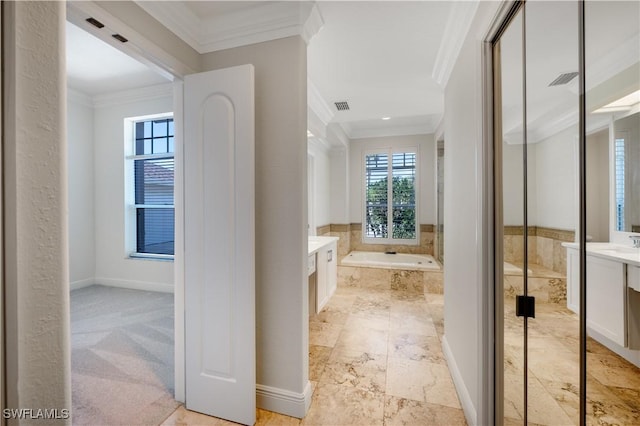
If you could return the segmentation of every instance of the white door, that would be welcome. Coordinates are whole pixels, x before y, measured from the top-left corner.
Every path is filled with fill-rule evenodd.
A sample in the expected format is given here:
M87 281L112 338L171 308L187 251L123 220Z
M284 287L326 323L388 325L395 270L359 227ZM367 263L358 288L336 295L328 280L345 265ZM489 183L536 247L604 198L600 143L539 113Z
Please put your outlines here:
M247 425L255 424L256 409L254 219L254 70L251 64L187 76L184 83L184 174L185 356L186 408Z

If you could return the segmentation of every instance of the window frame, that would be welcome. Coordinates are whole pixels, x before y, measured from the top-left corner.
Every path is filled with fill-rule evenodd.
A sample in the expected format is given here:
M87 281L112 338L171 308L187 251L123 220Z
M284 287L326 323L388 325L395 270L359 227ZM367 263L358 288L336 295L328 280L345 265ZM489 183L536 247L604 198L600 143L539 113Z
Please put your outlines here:
M138 208L152 208L173 209L175 218L175 174L174 177L174 203L158 205L154 204L136 204L135 195L136 190L135 165L136 160L148 160L173 158L175 169L175 132L174 136L174 147L173 152L169 152L154 154L136 154L136 123L158 120L174 119L174 114L170 112L126 118L124 127L125 135L125 153L124 157L125 163L125 195L124 199L125 215L125 254L126 258L165 261L173 261L175 257L175 250L174 254L146 253L137 251L138 244L137 213ZM175 228L174 230L174 243L175 241Z
M361 189L362 187L362 225L361 236L363 244L408 245L415 246L420 244L420 235L419 212L420 204L419 177L420 152L418 146L400 146L384 148L364 150L361 161L362 169L361 175L362 181ZM387 238L382 238L366 237L367 221L367 157L373 155L386 154L388 159L387 174L388 183L393 181L393 154L407 154L415 154L414 179L415 204L414 213L415 238L411 239L405 239L393 238L393 184L387 186Z

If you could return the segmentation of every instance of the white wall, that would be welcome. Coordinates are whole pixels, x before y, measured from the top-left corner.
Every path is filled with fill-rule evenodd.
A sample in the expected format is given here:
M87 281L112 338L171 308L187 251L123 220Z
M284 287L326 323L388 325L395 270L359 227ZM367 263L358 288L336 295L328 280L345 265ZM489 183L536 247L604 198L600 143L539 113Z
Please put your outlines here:
M71 288L93 284L96 264L95 258L94 181L93 107L91 98L81 93L69 90L67 102L67 120L69 209L69 246L70 278Z
M488 422L491 389L484 387L490 380L487 369L492 361L487 356L488 340L483 341L488 325L487 307L492 305L488 285L483 279L491 263L484 260L484 252L491 237L484 232L483 224L485 219L482 202L484 196L483 177L490 173L483 165L483 115L482 90L483 86L482 43L499 5L495 2L480 2L475 17L445 88L445 183L444 208L446 228L444 245L446 264L444 271L444 313L445 335L443 341L443 348L468 424L483 424Z
M330 206L331 210L330 215L330 221L334 224L346 224L350 223L349 218L349 153L348 149L332 149L330 153Z
M436 179L435 140L433 135L419 135L355 139L351 140L349 146L349 219L351 223L363 223L363 164L365 152L371 150L389 148L418 148L418 189L419 195L418 218L420 224L435 224L437 211L435 201Z
M308 154L313 157L313 179L314 191L312 203L314 210L315 227L331 224L331 173L332 165L328 146L317 138L310 138L308 142Z
M96 283L101 284L162 291L172 291L174 279L173 262L130 258L125 246L125 233L134 231L126 229L125 184L125 135L124 118L138 117L153 114L172 112L173 104L170 84L166 90L159 90L160 97L136 100L136 93L147 93L135 90L109 95L107 99L97 98L94 115L95 213L96 268L95 279Z
M304 415L311 397L311 389L308 378L308 315L307 254L307 153L306 134L307 128L306 45L299 36L209 53L202 57L203 69L210 70L251 63L255 66L256 196L256 328L258 407L300 417Z
M593 236L593 241L609 242L609 207L610 203L609 194L609 133L608 128L587 136L587 234Z
M577 230L578 211L577 206L577 145L578 131L577 126L572 126L536 144L535 145L536 167L535 165L537 191L536 206L536 226L546 227L567 230Z
M503 164L503 203L504 225L509 226L523 226L523 204L524 200L523 181L523 153L524 145L520 144L510 144L504 143L502 148L503 152L502 160Z
M528 144L528 218L529 226L536 226L575 231L577 218L576 172L577 158L577 128L573 126L539 142ZM523 145L519 144L503 145L504 225L523 225Z

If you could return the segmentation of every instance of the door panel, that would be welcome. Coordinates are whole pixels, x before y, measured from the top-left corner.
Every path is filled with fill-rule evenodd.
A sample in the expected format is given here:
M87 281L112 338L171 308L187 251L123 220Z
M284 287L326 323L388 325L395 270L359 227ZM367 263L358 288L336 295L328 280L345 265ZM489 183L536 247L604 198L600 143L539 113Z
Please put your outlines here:
M255 423L255 291L254 192L254 106L253 65L237 67L186 76L184 86L184 143L185 293L185 325L186 405L188 409L245 424Z
M500 274L495 274L502 279L497 285L499 301L496 306L502 310L498 314L503 322L502 337L503 377L498 386L503 386L503 413L495 415L505 423L522 421L526 414L524 373L525 369L525 334L523 320L515 316L515 296L524 294L524 277L522 273L525 255L524 220L524 173L523 160L524 156L523 117L522 13L520 11L513 19L494 49L498 71L495 80L496 89L500 100L499 107L496 113L496 154L501 165L500 176L495 182L502 184L497 191L502 195L501 216L503 225L500 233L503 255L496 267L501 269Z

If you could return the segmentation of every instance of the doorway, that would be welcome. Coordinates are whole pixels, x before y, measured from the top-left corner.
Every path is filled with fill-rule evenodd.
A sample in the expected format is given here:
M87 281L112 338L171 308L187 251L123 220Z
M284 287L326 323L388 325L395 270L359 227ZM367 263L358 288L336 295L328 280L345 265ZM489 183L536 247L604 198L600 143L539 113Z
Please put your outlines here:
M68 86L67 128L68 140L70 276L71 286L72 396L74 422L80 424L125 424L135 418L144 423L157 423L168 416L178 405L174 398L174 329L173 264L169 258L173 251L173 225L173 182L174 178L172 121L157 115L173 111L172 85L167 79L76 25L66 22ZM144 146L147 141L150 148L143 160L134 159L137 140ZM155 207L141 222L141 210L154 199ZM133 117L143 117L148 120L139 122L142 132L136 132ZM168 220L162 220L170 209Z

